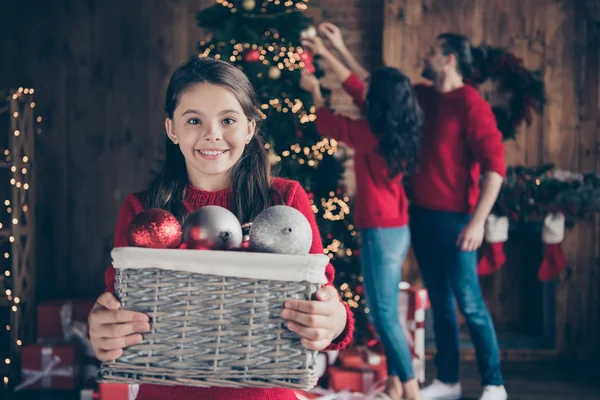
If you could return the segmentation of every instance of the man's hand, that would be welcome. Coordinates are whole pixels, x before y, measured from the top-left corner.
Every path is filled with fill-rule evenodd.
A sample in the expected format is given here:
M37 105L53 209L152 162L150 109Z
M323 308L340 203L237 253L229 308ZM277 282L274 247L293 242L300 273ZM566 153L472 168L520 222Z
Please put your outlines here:
M481 245L483 241L485 229L485 222L479 222L473 219L463 228L463 229L459 235L456 245L460 247L464 251L474 251L478 249Z

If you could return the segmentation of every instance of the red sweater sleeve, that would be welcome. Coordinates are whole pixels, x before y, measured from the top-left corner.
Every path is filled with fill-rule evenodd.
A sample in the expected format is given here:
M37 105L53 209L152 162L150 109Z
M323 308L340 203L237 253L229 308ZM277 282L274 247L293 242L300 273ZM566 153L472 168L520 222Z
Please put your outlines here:
M310 254L323 254L323 244L310 201L306 192L298 182L294 182L293 194L290 197L289 206L293 207L300 211L306 217L310 224L313 235L312 245L310 250ZM352 312L346 303L343 303L346 310L347 320L345 328L341 335L330 344L325 350L340 350L345 348L352 340L354 329L354 317ZM333 282L335 271L331 263L326 266L326 275L329 285L333 286Z
M352 73L343 83L342 81L342 86L347 93L351 96L355 105L362 109L364 105L364 97L365 87L363 83L360 79L356 74Z
M128 227L133 217L143 210L143 205L137 196L131 193L125 200L120 209L118 216L114 239L114 248L120 247L124 247L128 245L126 235ZM115 270L111 264L105 272L105 277L106 291L109 292L114 293L115 278Z
M332 138L338 141L343 142L356 149L372 149L378 147L378 141L371 131L368 123L365 119L353 120L347 117L336 115L326 107L321 107L316 112L317 118L315 122L317 131L323 136Z
M493 171L505 177L506 173L505 156L505 149L502 140L502 133L498 130L496 120L490 105L480 97L478 96L473 99L472 104L468 109L466 118L467 134L467 144L476 161L480 164L483 172Z

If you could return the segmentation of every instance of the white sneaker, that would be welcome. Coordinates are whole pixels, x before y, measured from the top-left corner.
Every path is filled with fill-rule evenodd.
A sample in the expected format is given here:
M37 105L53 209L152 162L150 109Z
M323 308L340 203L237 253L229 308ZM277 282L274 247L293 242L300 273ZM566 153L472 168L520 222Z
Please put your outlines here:
M462 389L460 383L450 384L444 383L437 379L435 379L431 384L421 390L420 393L423 400L458 400L462 398ZM491 400L496 398L485 399L487 400Z
M504 386L495 386L489 385L485 386L480 400L505 400L508 398L507 393Z

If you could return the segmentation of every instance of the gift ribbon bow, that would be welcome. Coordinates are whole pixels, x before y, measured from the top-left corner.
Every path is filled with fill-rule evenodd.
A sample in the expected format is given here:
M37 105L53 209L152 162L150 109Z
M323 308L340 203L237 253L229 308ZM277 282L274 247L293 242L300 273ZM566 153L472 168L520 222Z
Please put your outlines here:
M75 369L72 365L58 367L61 361L59 356L52 354L52 348L48 347L44 347L42 350L42 362L41 371L31 369L23 368L22 373L26 378L22 383L15 388L15 392L17 392L40 381L42 388L47 388L51 386L51 380L53 376L72 377L75 375Z

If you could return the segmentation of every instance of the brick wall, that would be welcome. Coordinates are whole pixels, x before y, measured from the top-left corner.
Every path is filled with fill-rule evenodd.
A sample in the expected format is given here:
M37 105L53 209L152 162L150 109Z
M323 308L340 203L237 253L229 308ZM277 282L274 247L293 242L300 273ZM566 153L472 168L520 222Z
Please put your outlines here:
M310 0L307 13L313 20L315 24L326 21L331 22L339 26L349 49L354 55L368 70L381 65L382 54L383 0ZM335 77L328 74L323 79L323 84L333 90L332 97L332 105L338 112L354 116L358 116L357 110L352 103L350 98L341 90L340 83ZM327 72L327 65L322 66Z

